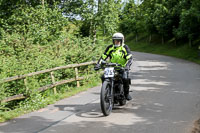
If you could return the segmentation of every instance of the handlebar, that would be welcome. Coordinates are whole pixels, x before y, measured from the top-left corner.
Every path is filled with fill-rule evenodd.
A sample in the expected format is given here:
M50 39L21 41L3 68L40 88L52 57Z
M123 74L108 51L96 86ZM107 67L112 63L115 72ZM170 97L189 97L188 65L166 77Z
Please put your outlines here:
M102 62L100 66L95 68L95 70L103 69L107 67L111 67L118 68L120 70L124 70L124 69L121 64L116 63L112 63Z
M103 63L104 66L109 67L123 67L119 64L115 63L107 63L104 65Z

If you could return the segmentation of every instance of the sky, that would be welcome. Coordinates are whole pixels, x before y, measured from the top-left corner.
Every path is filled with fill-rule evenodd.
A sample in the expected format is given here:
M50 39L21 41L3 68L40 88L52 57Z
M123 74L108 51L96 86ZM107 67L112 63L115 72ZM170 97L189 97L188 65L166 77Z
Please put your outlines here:
M79 20L81 19L80 15L72 15L71 17L76 19ZM136 4L141 4L141 1L143 0L134 0ZM122 0L122 2L128 2L130 0ZM94 0L97 2L98 2L98 0ZM63 13L63 15L64 15L64 14Z
M134 0L136 4L140 4L141 2L141 0ZM130 0L122 0L122 2L128 2Z

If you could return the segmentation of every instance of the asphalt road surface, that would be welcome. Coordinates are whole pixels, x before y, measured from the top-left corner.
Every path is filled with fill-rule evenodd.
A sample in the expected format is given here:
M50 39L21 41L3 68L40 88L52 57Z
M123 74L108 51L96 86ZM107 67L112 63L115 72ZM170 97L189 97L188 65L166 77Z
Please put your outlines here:
M104 117L100 108L100 86L92 88L85 92L83 92L69 98L61 100L54 104L39 110L14 119L5 123L0 124L0 133L34 133L38 132L43 133L115 133L190 133L193 126L194 121L200 117L200 65L195 64L190 62L175 58L144 53L134 52L134 58L135 58L130 75L132 81L130 94L134 98L124 106L116 106L109 117Z

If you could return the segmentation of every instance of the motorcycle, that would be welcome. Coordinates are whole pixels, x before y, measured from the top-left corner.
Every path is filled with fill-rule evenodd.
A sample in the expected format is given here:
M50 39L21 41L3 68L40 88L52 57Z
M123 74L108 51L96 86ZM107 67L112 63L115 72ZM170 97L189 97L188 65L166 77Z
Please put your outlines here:
M103 62L105 63L102 63L101 67L97 69L104 69L104 73L102 77L102 84L100 96L100 101L101 109L104 115L107 116L110 114L114 106L114 104L118 104L121 106L125 105L126 103L126 99L124 94L124 90L122 76L122 71L124 71L124 69L120 64L114 63L109 63Z

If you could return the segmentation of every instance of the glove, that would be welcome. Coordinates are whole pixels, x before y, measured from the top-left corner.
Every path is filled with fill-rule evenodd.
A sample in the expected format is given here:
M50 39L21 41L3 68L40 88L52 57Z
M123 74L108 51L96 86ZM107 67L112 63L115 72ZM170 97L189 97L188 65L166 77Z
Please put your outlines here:
M104 65L106 64L106 61L102 60L101 59L101 64Z
M96 66L94 68L95 71L99 70L101 67L101 65L100 64L96 64Z

